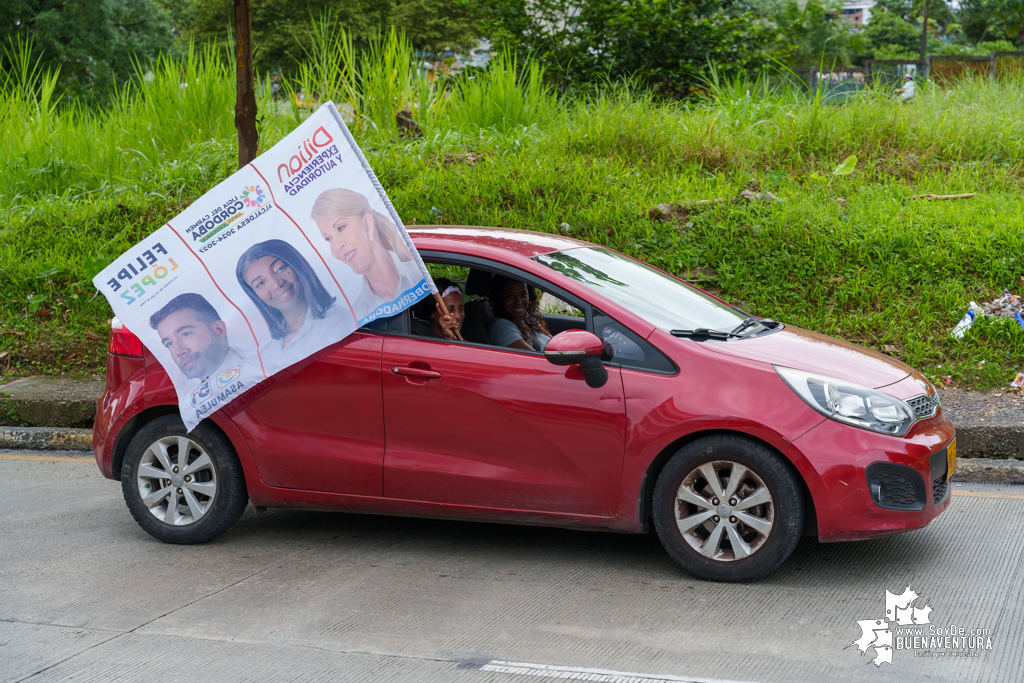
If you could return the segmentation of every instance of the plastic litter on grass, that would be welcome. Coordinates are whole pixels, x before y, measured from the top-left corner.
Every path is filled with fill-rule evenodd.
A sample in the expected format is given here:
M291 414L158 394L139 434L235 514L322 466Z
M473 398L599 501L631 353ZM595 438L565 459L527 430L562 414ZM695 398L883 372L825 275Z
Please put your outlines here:
M1013 319L1019 327L1024 328L1024 300L1019 296L1011 294L1008 290L1004 290L1003 294L990 301L981 304L971 301L967 312L950 332L951 336L958 339L962 339L967 331L971 328L977 316Z
M1004 290L1003 294L990 302L982 304L980 308L981 314L987 317L1002 317L1015 319L1024 328L1024 323L1020 323L1024 312L1024 299L1018 296L1011 294L1008 290Z

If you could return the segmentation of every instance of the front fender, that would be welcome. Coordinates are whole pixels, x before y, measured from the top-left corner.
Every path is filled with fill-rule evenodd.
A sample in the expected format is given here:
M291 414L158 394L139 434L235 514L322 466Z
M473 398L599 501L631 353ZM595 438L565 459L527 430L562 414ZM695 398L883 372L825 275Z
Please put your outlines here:
M610 526L618 530L635 532L645 530L648 501L658 474L665 463L683 444L707 433L725 432L745 435L765 443L786 455L794 440L826 419L811 409L783 383L770 365L740 359L716 364L689 363L679 357L680 375L662 376L622 369L626 400L627 428L619 500ZM817 475L802 454L794 451L795 456L787 456L805 480L814 497Z
M653 443L645 457L649 465L642 471L635 467L628 474L624 472L621 495L615 517L610 525L612 529L628 532L646 532L650 500L658 474L666 462L681 448L690 442L711 434L733 434L751 437L776 449L795 467L807 485L814 500L824 496L824 488L818 474L799 450L793 447L786 437L760 423L733 416L715 416L689 420L664 433Z

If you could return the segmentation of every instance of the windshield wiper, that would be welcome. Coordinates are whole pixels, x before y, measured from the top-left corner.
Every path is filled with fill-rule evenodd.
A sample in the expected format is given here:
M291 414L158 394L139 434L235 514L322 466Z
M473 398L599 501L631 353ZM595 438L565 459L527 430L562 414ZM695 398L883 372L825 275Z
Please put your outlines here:
M721 340L727 340L734 337L740 337L735 333L716 330L710 330L706 328L691 329L693 330L677 329L670 330L670 334L676 337L691 338L699 341L708 339Z
M769 318L757 318L752 316L748 316L735 328L730 333L741 337L741 333L755 325L760 325L767 329L776 329L780 324L780 323Z
M739 336L741 332L755 325L762 324L762 320L754 317L747 317L735 328L731 332L731 334Z

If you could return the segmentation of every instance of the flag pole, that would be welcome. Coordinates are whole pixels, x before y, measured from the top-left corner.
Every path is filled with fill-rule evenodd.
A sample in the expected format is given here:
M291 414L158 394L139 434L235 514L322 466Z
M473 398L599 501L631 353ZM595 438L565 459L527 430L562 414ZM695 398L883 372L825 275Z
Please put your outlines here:
M234 0L234 12L236 63L236 89L235 122L238 139L238 148L239 168L244 167L256 158L258 146L257 113L257 105L255 97L252 37L250 0Z

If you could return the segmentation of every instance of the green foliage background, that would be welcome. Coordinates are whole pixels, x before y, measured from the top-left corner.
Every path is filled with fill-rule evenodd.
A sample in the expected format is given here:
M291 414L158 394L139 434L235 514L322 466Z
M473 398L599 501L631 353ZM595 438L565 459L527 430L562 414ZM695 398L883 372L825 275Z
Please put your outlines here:
M356 54L368 53L374 41L394 30L404 33L410 44L450 63L463 58L486 37L497 52L508 50L542 62L546 81L562 92L594 92L606 84L627 80L672 98L698 95L712 62L720 74L753 73L769 63L782 62L794 66L856 66L871 58L914 58L918 55L924 0L879 0L866 30L852 29L837 0L262 0L252 4L256 68L264 76L295 78L315 44L314 25L327 19L331 33L347 35ZM232 0L4 0L0 5L0 47L13 38L30 45L42 65L57 74L56 89L65 101L106 107L121 89L137 84L160 55L179 57L193 46L229 48L233 39ZM1011 50L1024 44L1024 2L1020 0L929 0L929 53L942 55L975 54ZM10 68L11 60L0 54L0 67Z
M545 64L549 77L563 89L588 89L595 84L630 79L663 95L678 97L693 94L712 61L724 74L755 70L771 62L781 47L771 24L755 15L748 4L737 0L692 0L684 3L673 0L590 0L581 3L570 0L493 0L482 18L484 34L492 37L496 47L539 59Z
M33 43L35 57L57 73L60 86L72 96L91 98L105 98L135 73L135 59L144 63L175 46L170 17L164 9L150 0L5 0L0 6L0 45L7 47L14 38ZM0 58L0 63L10 68L10 59Z
M292 74L312 46L311 20L329 14L332 30L345 30L353 39L357 50L368 49L371 38L394 28L403 31L416 49L428 47L466 49L475 46L480 33L476 20L480 9L476 3L468 0L314 0L265 0L252 5L252 19L254 42L257 47L255 61L257 69L264 72L276 68ZM188 36L202 42L224 43L229 39L228 28L233 25L232 0L209 0L201 3L193 1Z
M866 91L838 107L795 90L768 87L766 80L736 79L703 84L709 95L689 102L663 101L622 86L584 97L558 98L541 81L539 66L506 58L442 96L413 78L406 45L396 35L379 45L380 55L353 81L355 89L372 88L373 97L357 98L351 126L406 223L475 224L558 232L604 244L683 276L753 312L878 348L961 386L1004 386L1024 364L1024 331L1011 322L981 320L961 342L947 335L971 300L986 301L1006 289L1021 292L1024 248L1024 89L1021 82L966 82L947 90L924 87L911 106L892 101L884 90ZM145 81L101 112L82 107L54 108L45 75L7 84L0 95L0 159L5 165L0 177L0 349L13 355L16 371L90 371L103 365L109 307L89 283L100 267L169 219L235 168L231 64L221 53L196 51L182 61L164 60ZM279 140L304 113L271 99L265 84L259 98L264 147ZM734 196L751 182L781 198L772 203L738 201L676 211L670 221L650 218L654 205ZM396 107L412 107L424 137L400 138L393 124ZM932 202L911 197L924 193L977 193L961 202ZM835 177L831 171L852 154L860 159L853 174ZM328 92L314 68L295 84ZM402 67L407 75L387 82L373 70Z

